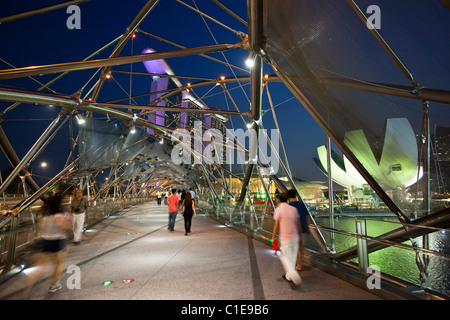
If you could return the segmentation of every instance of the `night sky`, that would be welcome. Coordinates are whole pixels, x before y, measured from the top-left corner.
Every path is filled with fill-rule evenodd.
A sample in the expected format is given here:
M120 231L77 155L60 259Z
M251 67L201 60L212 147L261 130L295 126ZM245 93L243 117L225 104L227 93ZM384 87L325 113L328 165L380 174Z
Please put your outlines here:
M81 29L69 30L65 24L70 15L63 9L10 22L0 25L0 59L0 69L10 69L5 61L17 67L51 64L81 60L94 51L123 33L126 28L146 2L142 0L124 1L93 0L79 5L81 12ZM316 148L326 143L325 134L301 105L281 83L269 83L269 89L276 109L279 123L291 166L297 177L306 180L327 180L315 165L313 158L317 156ZM188 47L192 47L226 43L234 44L241 41L236 35L211 21L206 19L210 32L199 14L190 10L178 2L162 0L141 24L140 29ZM60 109L46 106L22 105L13 112L8 113L2 125L20 159L44 129L57 114ZM223 75L227 77L247 75L242 72L200 57L167 60L176 75L217 79ZM39 172L44 176L52 176L61 170L69 152L68 129L64 129L40 157L33 172ZM129 93L130 75L114 73L115 81L107 80L97 101L104 102L127 97ZM96 70L92 69L84 71L75 71L50 87L53 91L64 94L73 94L86 84ZM175 47L137 32L136 38L123 49L121 55L137 54L147 47L160 51L177 49ZM199 9L235 30L247 33L247 27L223 11L214 2L197 0ZM0 17L59 3L51 0L37 2L0 0ZM234 108L230 102L226 103L223 92L217 88L210 92L211 97L204 100L206 104L225 110ZM151 77L133 75L131 96L149 92ZM247 52L243 50L231 50L224 53L229 63L248 70L244 63ZM38 88L39 84L28 78L0 81L0 85L9 85L32 89ZM221 1L246 21L246 1ZM241 112L249 111L249 102L240 89L233 89L233 96ZM114 70L145 72L143 63L113 67ZM274 128L272 117L269 111L263 118L266 129ZM425 30L429 22L435 28L438 21L430 18L422 20ZM45 75L34 78L43 84L55 75ZM9 166L3 153L0 157L0 168ZM233 117L234 127L244 127L239 117ZM113 46L94 58L107 58ZM447 77L440 88L449 90L450 84ZM40 161L49 162L49 168L38 168ZM85 94L98 77L96 76L86 85ZM148 104L148 97L135 100L140 104ZM263 110L270 107L264 93ZM274 74L270 66L264 65L265 73ZM222 53L210 55L224 61ZM0 102L0 106L3 111L10 103ZM197 91L200 97L211 87ZM15 119L43 119L30 121L12 121ZM180 79L182 83L193 82L197 80ZM187 4L195 6L193 2L186 0ZM249 85L245 90L249 98ZM447 47L442 54L450 52ZM433 66L434 71L440 66Z

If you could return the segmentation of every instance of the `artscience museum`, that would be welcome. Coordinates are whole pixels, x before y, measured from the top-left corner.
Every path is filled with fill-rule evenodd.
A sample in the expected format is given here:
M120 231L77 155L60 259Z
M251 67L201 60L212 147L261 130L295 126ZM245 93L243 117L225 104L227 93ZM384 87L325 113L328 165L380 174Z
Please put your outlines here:
M350 131L345 134L344 142L355 156L380 185L388 192L392 192L402 189L406 189L419 182L423 175L423 168L416 163L419 155L417 136L414 132L407 118L386 119L385 133L384 138L374 142L381 147L381 152L377 152L370 144L367 137L362 129ZM368 183L356 169L345 155L340 156L331 149L331 156L330 169L332 180L340 186L347 188L350 198L353 199L358 194L362 193L357 191L368 188ZM319 168L328 177L327 149L324 145L317 148L318 158L314 159Z

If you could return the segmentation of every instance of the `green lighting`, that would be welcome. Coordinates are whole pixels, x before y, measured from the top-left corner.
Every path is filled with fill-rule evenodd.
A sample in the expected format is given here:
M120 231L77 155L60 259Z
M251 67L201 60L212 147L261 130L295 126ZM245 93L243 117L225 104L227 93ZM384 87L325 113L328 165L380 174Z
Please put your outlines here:
M105 281L105 283L104 281L102 285L104 286L108 286L108 285L112 284L112 281Z

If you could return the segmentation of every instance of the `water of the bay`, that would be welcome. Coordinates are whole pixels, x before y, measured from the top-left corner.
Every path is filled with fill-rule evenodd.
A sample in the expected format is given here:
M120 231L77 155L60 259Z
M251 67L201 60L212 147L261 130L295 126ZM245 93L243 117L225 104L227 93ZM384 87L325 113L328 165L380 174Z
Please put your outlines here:
M381 272L407 281L417 285L421 285L420 276L420 271L416 260L417 256L416 251L411 248L404 248L392 246L370 253L369 256L369 265L378 267ZM438 255L424 255L420 254L419 257L429 257L426 280L423 286L443 294L450 296L450 261ZM358 218L358 221L365 221L367 235L371 237L375 237L401 227L396 218L372 218L370 219ZM429 234L429 249L449 255L450 253L450 235L448 231L439 230ZM340 233L335 233L335 238L334 242L336 251L337 252L350 248L356 245L357 241L355 237ZM334 228L352 233L356 233L356 221L354 217L341 216L334 219ZM315 221L320 225L329 227L329 218L317 216ZM412 241L416 242L419 248L422 246L422 237L419 237L403 243L408 246L412 246ZM329 240L329 234L324 232L325 239Z

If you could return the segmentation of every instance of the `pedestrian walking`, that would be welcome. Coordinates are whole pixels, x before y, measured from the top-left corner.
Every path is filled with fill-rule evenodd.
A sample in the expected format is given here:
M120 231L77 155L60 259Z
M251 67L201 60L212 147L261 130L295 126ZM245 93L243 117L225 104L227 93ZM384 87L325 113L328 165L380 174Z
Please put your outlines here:
M67 231L71 230L72 224L69 214L63 212L61 207L62 201L62 196L58 193L44 200L43 212L44 218L38 224L41 234L40 244L39 248L40 252L33 256L30 268L38 267L28 275L24 292L26 298L28 298L32 288L37 279L47 270L42 266L50 261L54 266L49 294L63 288L59 282L60 277L63 270L67 254Z
M183 201L180 208L183 210L182 215L183 213L185 228L185 236L187 236L191 231L192 219L193 215L195 218L196 214L195 207L195 203L194 199L192 199L190 192L187 192Z
M301 272L303 265L309 264L309 260L307 251L304 245L304 236L310 234L309 226L310 220L308 209L303 201L298 201L296 197L296 193L294 189L289 189L287 195L288 193L288 198L289 204L297 209L299 215L301 228L302 228L302 236L300 239L299 247L299 251L297 256L297 260L296 269Z
M157 204L160 205L161 205L162 195L162 194L159 190L157 193Z
M194 192L192 188L191 189L190 187L189 192L191 195L192 200L195 200L196 193Z
M167 202L169 215L169 221L168 228L170 231L174 231L175 222L178 210L179 210L179 199L177 195L176 194L176 189L172 189L172 195L171 195L167 198Z
M89 207L87 199L83 197L83 190L77 189L75 193L75 198L71 200L70 211L71 215L72 213L73 229L73 234L74 238L73 241L74 245L78 245L82 239L82 234L85 222L88 218L88 213Z
M297 255L299 247L299 243L301 236L301 228L299 216L295 207L289 205L287 202L288 197L286 193L281 193L279 198L280 200L279 206L275 209L274 216L275 223L273 230L273 239L276 239L279 230L279 240L281 251L280 260L283 266L285 273L282 278L286 280L291 284L292 289L299 285L302 281L300 276L295 268L296 264Z

